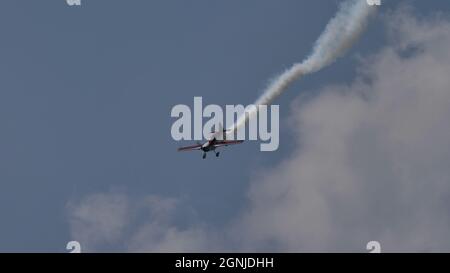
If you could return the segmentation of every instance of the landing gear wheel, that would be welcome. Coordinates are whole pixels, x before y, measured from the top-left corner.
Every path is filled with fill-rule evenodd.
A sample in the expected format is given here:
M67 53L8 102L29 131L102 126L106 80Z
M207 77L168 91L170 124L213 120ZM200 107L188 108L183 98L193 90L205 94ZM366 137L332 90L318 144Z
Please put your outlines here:
M204 160L206 157L206 153L204 153L202 157Z
M216 157L219 157L220 153L221 152L217 152L216 155Z

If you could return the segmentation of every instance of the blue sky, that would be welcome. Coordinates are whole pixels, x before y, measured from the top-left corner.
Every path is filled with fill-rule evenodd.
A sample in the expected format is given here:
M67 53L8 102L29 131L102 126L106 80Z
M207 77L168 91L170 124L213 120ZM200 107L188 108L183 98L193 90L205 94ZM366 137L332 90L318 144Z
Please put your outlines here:
M355 76L360 58L376 53L387 43L383 15L403 3L414 6L414 16L425 17L436 12L449 13L450 5L446 0L417 1L384 1L378 14L362 37L345 56L329 67L294 84L276 103L280 105L281 119L281 143L279 151L263 153L259 151L259 143L250 143L224 150L220 158L201 159L201 153L177 153L176 148L185 143L178 143L171 139L170 128L174 119L170 117L171 108L177 104L193 105L193 96L202 96L205 104L248 104L254 101L272 77L309 54L314 42L337 9L339 1L275 0L232 1L182 0L162 1L84 0L81 7L68 7L63 0L48 1L4 0L0 12L0 124L0 214L3 220L0 229L0 251L49 251L64 252L67 241L75 240L70 221L70 204L78 204L87 196L99 193L121 193L133 200L149 195L165 196L178 198L212 229L221 227L234 219L246 205L250 182L259 170L271 168L290 156L297 137L290 121L292 102L302 93L311 94L329 84L349 84ZM124 251L119 242L97 248L108 251Z

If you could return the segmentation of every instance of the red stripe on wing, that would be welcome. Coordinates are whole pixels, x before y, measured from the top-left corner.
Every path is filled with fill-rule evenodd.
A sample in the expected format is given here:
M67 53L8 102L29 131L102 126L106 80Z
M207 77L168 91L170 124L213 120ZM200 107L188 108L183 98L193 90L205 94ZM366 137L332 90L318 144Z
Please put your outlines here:
M197 150L201 149L202 145L200 144L196 145L195 145L183 147L178 148L178 151L186 151Z

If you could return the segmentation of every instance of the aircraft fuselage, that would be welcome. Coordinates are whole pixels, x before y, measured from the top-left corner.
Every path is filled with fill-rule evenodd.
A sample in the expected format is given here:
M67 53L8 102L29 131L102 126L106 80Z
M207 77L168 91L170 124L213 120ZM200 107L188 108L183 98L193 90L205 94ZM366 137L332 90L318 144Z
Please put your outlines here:
M211 140L210 140L204 144L202 145L201 150L205 152L213 151L217 148L216 147L214 144L216 143L216 139L214 138Z

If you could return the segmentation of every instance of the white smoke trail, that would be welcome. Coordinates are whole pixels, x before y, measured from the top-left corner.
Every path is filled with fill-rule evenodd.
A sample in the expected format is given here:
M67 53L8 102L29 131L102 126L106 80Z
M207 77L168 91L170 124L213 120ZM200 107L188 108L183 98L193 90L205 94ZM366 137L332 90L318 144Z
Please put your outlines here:
M258 100L254 103L256 106L263 105L268 105L276 98L281 95L286 88L294 81L306 74L313 73L331 64L347 50L361 34L367 24L369 16L374 7L367 4L367 0L347 0L341 4L337 14L330 21L327 25L324 31L315 43L312 54L301 63L297 63L276 78L266 89ZM230 133L238 129L257 113L259 106L251 111L241 116L231 128Z

